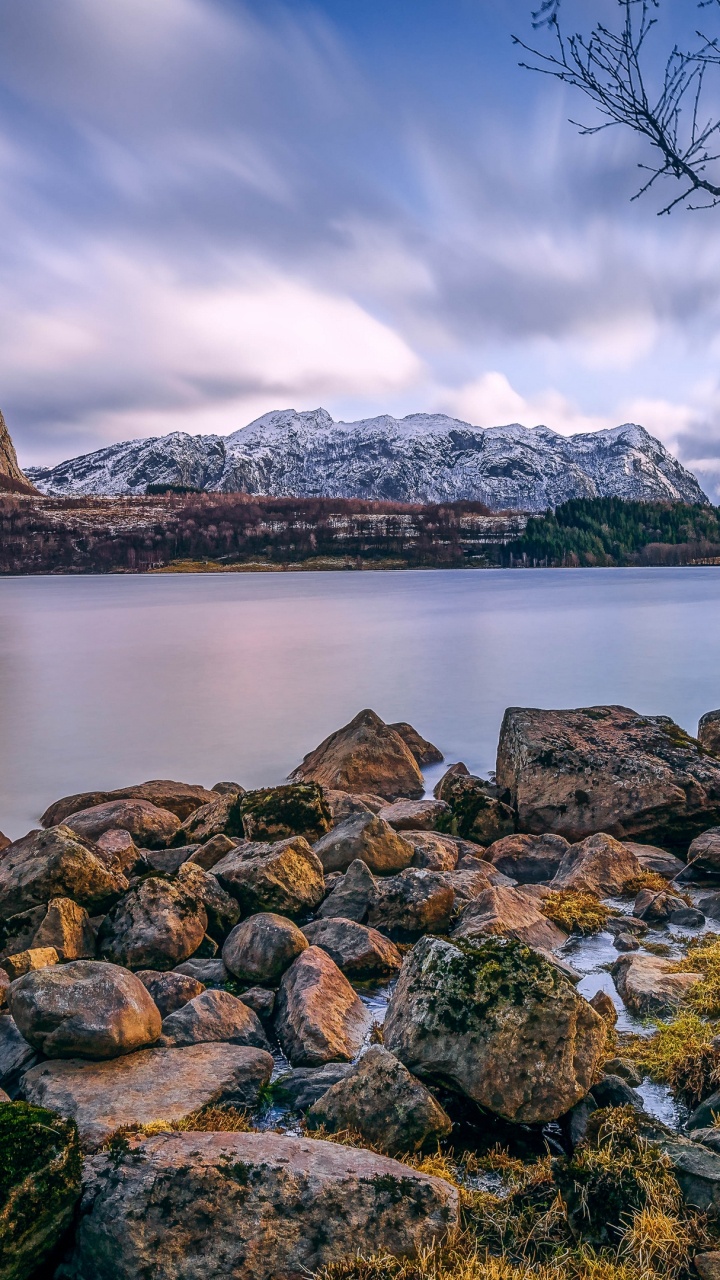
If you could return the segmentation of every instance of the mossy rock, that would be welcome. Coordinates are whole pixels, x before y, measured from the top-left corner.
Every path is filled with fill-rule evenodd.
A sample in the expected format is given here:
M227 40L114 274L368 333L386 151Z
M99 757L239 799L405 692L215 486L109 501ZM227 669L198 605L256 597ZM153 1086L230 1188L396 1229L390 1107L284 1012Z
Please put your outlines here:
M48 1110L21 1102L0 1105L0 1280L26 1280L51 1252L72 1220L75 1205L80 1195L82 1162L76 1125Z
M450 807L450 812L443 815L437 822L437 830L484 845L488 845L515 832L514 819L511 808L497 798L490 783L472 775L458 775L445 778L441 797Z
M240 806L245 837L251 841L273 842L301 834L312 844L330 829L332 822L332 815L323 797L322 789L316 782L304 784L292 784L249 791L242 798Z

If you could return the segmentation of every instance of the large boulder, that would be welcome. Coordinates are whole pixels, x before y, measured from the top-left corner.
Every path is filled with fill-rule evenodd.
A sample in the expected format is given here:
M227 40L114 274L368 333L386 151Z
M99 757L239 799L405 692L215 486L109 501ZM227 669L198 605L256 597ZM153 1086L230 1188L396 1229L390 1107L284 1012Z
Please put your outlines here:
M233 929L223 947L222 957L227 969L242 982L277 984L285 971L309 944L304 934L293 921L273 913L259 913L251 916Z
M706 713L699 720L697 737L703 749L714 755L720 756L720 710L714 710Z
M313 751L309 753L289 777L294 782L316 781L326 788L357 793L370 792L391 801L400 798L420 799L425 791L422 776L415 758L398 732L386 724L371 710L367 709L360 712L351 722L329 736Z
M76 1121L83 1145L90 1149L99 1147L120 1127L181 1120L204 1106L226 1104L245 1108L256 1104L260 1089L268 1083L275 1061L265 1050L228 1044L207 1043L178 1048L150 1048L105 1062L88 1062L78 1059L42 1062L27 1072L22 1083L26 1100L46 1107Z
M322 900L325 890L322 864L305 839L300 836L270 844L259 842L239 846L215 864L213 871L223 887L237 899L243 913L274 912L293 917L314 910Z
M417 1151L430 1142L436 1143L451 1133L452 1125L448 1115L430 1092L396 1057L381 1046L372 1046L361 1058L346 1077L329 1088L307 1113L308 1128L315 1129L321 1126L331 1132L351 1129L360 1133L365 1141L391 1155Z
M330 812L332 821L334 825L357 813L377 812L386 805L386 801L381 797L377 797L377 805L368 802L368 798L360 794L356 795L343 791L326 788L322 788L323 798Z
M223 888L214 874L205 870L196 863L186 862L179 869L175 882L202 903L207 915L207 934L220 944L240 918L240 908L236 899Z
M187 864L196 865L207 871L211 871L217 863L239 843L238 838L232 838L220 833L211 838L203 844L195 846L194 851L186 860Z
M270 1047L257 1015L239 999L225 990L206 990L163 1019L161 1045L176 1047L199 1043L220 1042L257 1047L269 1051Z
M414 851L403 838L385 821L378 815L370 813L360 813L352 816L333 828L312 846L325 872L345 871L354 860L361 859L374 873L387 874L401 870L410 865Z
M563 857L570 847L564 837L549 833L544 835L512 834L494 842L484 853L484 859L499 871L515 880L520 884L535 884L551 880L559 869Z
M320 918L328 918L339 917L360 922L366 922L370 908L377 896L377 882L369 869L363 861L359 859L352 863L344 875L339 878L320 906L317 913Z
M195 809L215 799L212 793L201 786L179 783L168 780L153 780L120 789L82 793L65 797L53 803L41 817L41 825L45 828L63 823L70 815L89 808L119 800L146 800L161 809L170 811L181 821L185 820Z
M433 743L422 737L412 725L406 722L395 722L388 726L399 734L420 766L425 766L443 762L444 758L443 754Z
M192 843L202 844L221 834L231 838L244 836L241 807L243 793L228 792L220 794L214 793L214 799L203 805L190 814L180 827L175 836L175 844L179 846Z
M130 833L121 829L109 829L103 833L94 844L95 853L110 869L128 876L142 868L144 855L135 844Z
M127 888L127 881L123 875L109 868L94 851L90 843L80 839L68 827L60 825L44 831L33 831L7 848L0 859L0 921L36 907L45 906L52 898L69 897L92 913L101 912Z
M672 880L679 876L681 877L686 868L686 863L674 855L656 846L643 844L632 841L625 841L626 846L637 859L641 872L649 871L659 875L668 880Z
M606 1046L606 1024L553 965L536 952L515 941L492 939L478 947L427 937L420 940L405 961L384 1024L384 1045L415 1074L443 1082L494 1114L518 1123L542 1124L561 1116L587 1094Z
M720 873L720 825L704 831L693 839L688 850L687 861L700 873L712 876Z
M135 972L135 977L140 980L156 1005L163 1019L199 995L206 989L204 983L190 975L172 971L140 970Z
M113 800L71 814L64 823L78 835L95 842L107 830L121 829L128 832L137 846L148 848L163 847L173 839L180 827L180 820L168 810L162 809L148 801L139 799Z
M294 962L283 976L275 1006L275 1029L284 1052L293 1066L319 1066L332 1061L349 1061L356 1056L371 1025L371 1015L346 978L324 950L310 945Z
M316 782L291 784L246 792L240 805L245 836L248 840L274 842L296 835L302 835L312 844L328 831L332 822L332 815L323 797L323 790Z
M697 982L701 980L701 973L675 972L675 962L654 955L631 953L622 955L612 965L611 972L617 991L627 1008L639 1015L645 1016L670 1014L679 1006Z
M444 873L412 868L408 868L397 875L376 879L376 891L367 913L367 923L398 942L411 941L427 931L445 932L449 925L454 907L455 894Z
M620 840L640 838L656 843L685 846L700 831L720 821L720 761L707 754L694 739L665 717L645 717L624 706L601 706L572 710L550 711L528 708L508 708L501 728L496 771L498 786L507 792L521 831L532 833L555 832L577 843L593 833L606 832Z
M95 1182L97 1192L79 1226L75 1252L67 1274L71 1280L138 1280L151 1275L157 1280L199 1280L233 1276L256 1280L281 1280L311 1276L326 1265L376 1253L414 1258L458 1224L458 1193L449 1183L368 1151L312 1139L272 1133L199 1133L163 1134L131 1143L127 1155L107 1162L106 1174Z
M315 920L303 929L304 936L311 945L325 950L340 970L355 981L362 981L379 977L391 977L402 968L402 957L396 946L378 931L351 920L340 918Z
M105 917L98 932L97 949L99 957L131 969L170 969L192 956L205 936L208 922L207 913L201 899L182 885L154 876L149 876L128 891Z
M636 857L627 846L606 833L598 833L570 846L564 855L557 872L551 883L553 890L564 889L593 893L601 897L622 895L628 882L638 876L642 869Z
M84 1057L94 1059L112 1058L155 1043L161 1031L161 1015L144 985L129 971L118 966L91 961L80 960L26 974L11 985L8 997L11 1013L21 1034L33 1048L51 1058Z
M82 1159L75 1125L45 1109L18 1102L0 1106L0 1280L27 1280L47 1258L71 1223L81 1189Z
M527 945L550 951L556 950L567 941L568 935L540 912L538 902L520 889L490 887L464 907L452 932L453 938L479 944L491 935L513 938Z
M437 820L438 829L485 846L513 833L516 828L512 811L499 795L497 787L485 780L461 770L465 766L452 766L435 789L435 796L449 806L449 811Z
M450 807L445 802L434 798L427 797L421 800L399 800L380 809L378 816L388 823L397 831L433 831L439 820L451 814Z
M0 1017L0 1087L13 1099L19 1091L22 1078L25 1072L37 1062L38 1058L37 1052L25 1039L20 1032L14 1020L8 1013Z
M60 960L65 961L80 959L93 958L95 954L95 934L87 910L69 898L54 898L49 902L47 912L34 937L33 947L51 947L55 949Z
M32 971L43 969L51 965L56 965L60 962L58 954L54 947L46 947L42 948L32 948L23 952L7 957L1 962L2 968L12 981Z
M402 832L402 837L413 849L412 866L429 870L450 871L456 868L459 857L459 841L451 837L436 832L408 830Z

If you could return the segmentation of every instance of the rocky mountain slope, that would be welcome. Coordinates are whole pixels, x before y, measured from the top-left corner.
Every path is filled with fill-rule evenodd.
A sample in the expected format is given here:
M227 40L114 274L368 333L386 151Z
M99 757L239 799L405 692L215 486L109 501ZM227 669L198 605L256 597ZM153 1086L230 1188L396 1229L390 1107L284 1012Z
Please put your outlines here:
M541 511L571 498L604 496L706 503L707 499L694 476L642 427L630 424L598 432L565 437L541 426L529 430L519 424L483 429L441 414L415 414L399 420L386 415L350 423L335 422L324 409L300 413L291 410L271 412L228 436L191 436L177 431L165 437L120 443L47 469L35 468L28 473L40 492L56 495L121 495L145 493L147 484L187 484L203 490L308 497L356 497L412 502L481 501L493 510Z
M18 465L15 449L2 413L0 411L0 491L21 492L31 493L35 491Z

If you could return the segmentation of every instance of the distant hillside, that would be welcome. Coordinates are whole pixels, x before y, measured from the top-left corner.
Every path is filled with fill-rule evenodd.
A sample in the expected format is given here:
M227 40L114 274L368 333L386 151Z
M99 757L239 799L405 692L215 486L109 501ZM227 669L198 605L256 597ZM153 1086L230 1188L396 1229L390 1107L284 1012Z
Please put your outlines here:
M0 492L16 492L29 494L36 492L18 465L15 449L3 416L0 411Z
M301 413L290 410L270 413L228 436L192 436L182 433L114 445L49 468L34 468L28 473L40 491L58 496L142 495L160 485L184 486L205 491L308 498L353 498L427 504L467 500L481 502L493 511L514 510L540 512L571 499L610 496L634 500L664 500L704 504L708 500L694 477L644 428L632 424L593 433L564 437L544 427L527 429L519 424L483 429L441 414L413 414L399 421L387 415L351 423L335 422L324 409Z

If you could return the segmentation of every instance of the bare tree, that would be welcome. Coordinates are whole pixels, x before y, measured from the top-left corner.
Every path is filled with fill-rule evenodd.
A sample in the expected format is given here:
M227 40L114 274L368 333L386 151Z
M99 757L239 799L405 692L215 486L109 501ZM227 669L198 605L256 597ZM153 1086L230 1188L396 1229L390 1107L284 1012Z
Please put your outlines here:
M683 203L688 209L711 208L720 204L720 119L707 110L708 77L720 68L720 45L718 36L694 32L695 47L685 49L676 44L658 60L649 47L661 0L618 0L619 20L616 30L598 22L589 34L565 34L561 25L561 0L542 0L532 19L535 28L547 27L554 41L549 51L529 45L517 36L512 40L534 60L520 62L522 67L550 75L583 92L595 106L601 118L596 124L571 121L586 136L617 125L627 126L649 142L649 162L639 166L648 175L632 199L645 194L659 179L670 178L680 182L680 191L658 211L665 214ZM720 7L720 0L699 0L699 10Z

